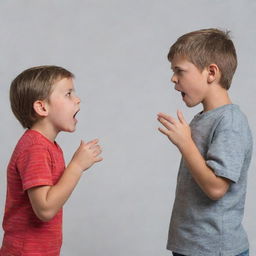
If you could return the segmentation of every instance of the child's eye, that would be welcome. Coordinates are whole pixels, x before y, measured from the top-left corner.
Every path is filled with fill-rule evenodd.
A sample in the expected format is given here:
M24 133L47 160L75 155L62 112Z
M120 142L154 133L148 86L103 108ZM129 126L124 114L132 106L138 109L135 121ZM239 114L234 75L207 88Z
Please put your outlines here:
M70 95L71 97L71 92L69 92L65 95L69 97Z

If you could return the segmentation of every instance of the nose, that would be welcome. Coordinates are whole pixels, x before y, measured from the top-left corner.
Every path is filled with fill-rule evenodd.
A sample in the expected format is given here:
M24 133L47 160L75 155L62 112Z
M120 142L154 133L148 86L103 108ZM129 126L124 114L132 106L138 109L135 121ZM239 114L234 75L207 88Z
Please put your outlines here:
M75 98L75 102L78 104L80 104L81 100L77 95Z
M174 73L171 78L171 83L172 81L175 85L178 81L177 76L174 74L176 73Z

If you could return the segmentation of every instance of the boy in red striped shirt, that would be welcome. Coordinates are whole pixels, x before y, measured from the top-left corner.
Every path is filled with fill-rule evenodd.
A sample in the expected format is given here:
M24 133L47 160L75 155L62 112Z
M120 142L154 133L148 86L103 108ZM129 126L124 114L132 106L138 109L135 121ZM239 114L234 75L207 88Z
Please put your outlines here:
M65 167L62 150L54 140L60 131L73 132L76 127L76 115L80 109L80 100L75 94L73 82L74 75L65 69L57 66L40 66L26 70L16 77L10 87L10 98L12 110L23 127L27 129L17 144L9 163L7 171L7 191L5 211L3 222L4 236L0 256L28 256L32 255L59 256L62 242L62 207L71 194L78 182L83 172L97 162L103 160L100 156L101 151L97 138L87 143L82 141L69 164Z

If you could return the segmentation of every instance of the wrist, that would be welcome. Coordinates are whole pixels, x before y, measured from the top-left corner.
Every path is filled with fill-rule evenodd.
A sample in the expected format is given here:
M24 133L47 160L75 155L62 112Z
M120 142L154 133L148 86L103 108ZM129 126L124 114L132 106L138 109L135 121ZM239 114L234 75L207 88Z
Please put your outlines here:
M80 165L76 163L73 161L72 161L68 164L67 168L69 171L70 172L75 173L73 174L81 176L83 172L83 170Z
M181 153L184 154L182 153L187 153L192 150L193 150L193 148L195 145L194 140L193 142L192 138L190 138L183 141L183 142L178 144L177 146Z

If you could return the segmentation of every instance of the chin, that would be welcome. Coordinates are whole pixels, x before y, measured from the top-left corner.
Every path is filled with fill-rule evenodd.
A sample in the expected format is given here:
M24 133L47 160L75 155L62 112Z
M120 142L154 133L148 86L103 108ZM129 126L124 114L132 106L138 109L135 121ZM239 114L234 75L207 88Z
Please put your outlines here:
M76 129L76 127L72 128L68 128L61 130L65 132L70 132L71 133L75 131Z
M189 103L185 103L187 107L191 108L195 106L194 104Z
M201 102L192 103L190 102L185 102L186 106L190 108L194 107L201 103Z
M77 129L75 128L72 129L68 132L72 132L71 133L75 131Z

